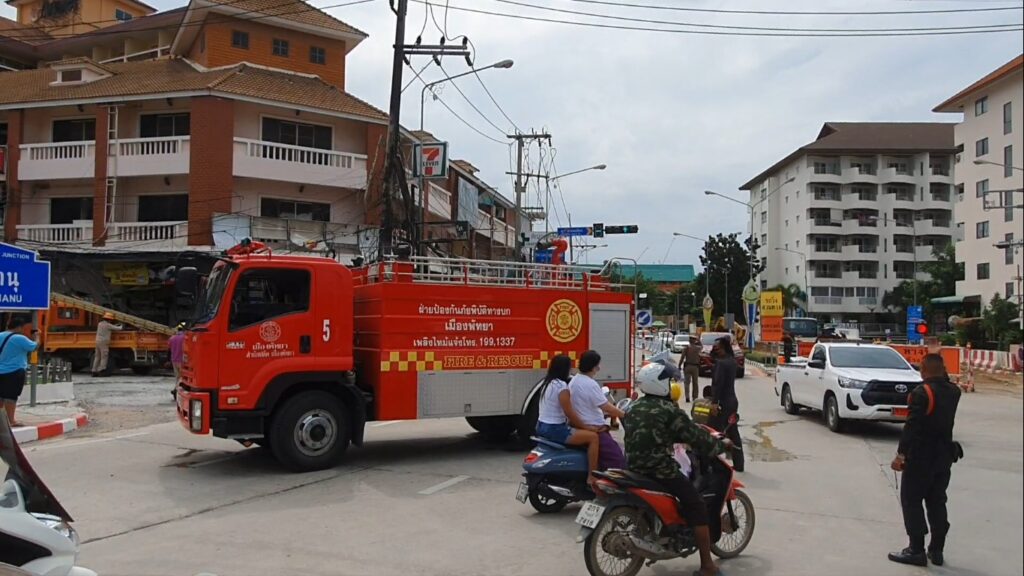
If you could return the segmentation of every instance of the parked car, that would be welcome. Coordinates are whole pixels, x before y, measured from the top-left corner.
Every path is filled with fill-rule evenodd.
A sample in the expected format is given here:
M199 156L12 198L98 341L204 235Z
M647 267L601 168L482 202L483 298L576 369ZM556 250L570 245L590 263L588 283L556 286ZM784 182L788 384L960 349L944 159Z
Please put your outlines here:
M731 341L738 368L737 376L741 378L745 377L745 353L733 337L731 333L725 332L703 332L700 337L700 344L702 348L700 356L700 371L701 375L710 375L713 368L714 360L711 355L711 351L715 341L722 337L728 337Z
M671 351L674 353L682 353L689 344L689 334L684 332L680 332L675 335L672 342L671 347Z
M823 342L815 345L808 361L780 364L776 373L776 391L780 396L781 404L788 414L797 414L803 408L822 410L827 427L834 432L841 432L847 420L862 420L904 422L908 414L908 400L910 392L922 383L921 376L902 355L889 346L838 342Z

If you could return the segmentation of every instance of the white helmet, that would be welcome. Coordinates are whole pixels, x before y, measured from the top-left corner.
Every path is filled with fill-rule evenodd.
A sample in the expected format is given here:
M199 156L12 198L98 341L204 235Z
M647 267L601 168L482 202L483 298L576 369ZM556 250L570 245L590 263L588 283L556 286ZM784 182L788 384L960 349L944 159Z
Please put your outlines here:
M671 379L679 377L679 369L669 363L664 363L656 361L641 368L635 375L635 384L638 390L647 395L667 397L671 394Z

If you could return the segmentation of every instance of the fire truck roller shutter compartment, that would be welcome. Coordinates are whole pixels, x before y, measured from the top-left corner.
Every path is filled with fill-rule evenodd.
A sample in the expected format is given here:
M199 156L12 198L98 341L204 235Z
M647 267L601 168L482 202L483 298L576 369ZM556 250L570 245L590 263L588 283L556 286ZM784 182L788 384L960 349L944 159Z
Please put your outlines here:
M589 337L590 347L601 355L600 371L595 379L600 382L620 382L629 380L630 320L630 306L621 304L593 304L589 306L590 316Z
M543 378L546 370L520 370L506 371L481 370L460 372L447 371L422 373L418 374L419 408L419 418L504 415L519 414L529 394L538 381Z

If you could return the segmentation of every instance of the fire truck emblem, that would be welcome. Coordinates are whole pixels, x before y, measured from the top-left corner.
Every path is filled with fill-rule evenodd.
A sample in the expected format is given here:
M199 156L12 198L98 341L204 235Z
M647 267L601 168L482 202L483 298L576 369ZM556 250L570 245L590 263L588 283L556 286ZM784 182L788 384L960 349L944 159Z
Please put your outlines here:
M273 321L269 321L260 325L259 332L261 339L266 342L271 343L277 341L281 335L281 328L279 324Z
M575 302L567 299L561 299L554 302L549 306L546 317L547 328L550 335L554 340L564 343L574 340L582 330L582 315L580 309Z

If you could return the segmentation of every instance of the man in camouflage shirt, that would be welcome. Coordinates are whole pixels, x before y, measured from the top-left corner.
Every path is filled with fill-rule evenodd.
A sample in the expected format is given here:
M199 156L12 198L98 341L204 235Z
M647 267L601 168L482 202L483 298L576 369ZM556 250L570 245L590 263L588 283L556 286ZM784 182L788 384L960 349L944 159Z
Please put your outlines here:
M679 464L674 457L674 443L686 443L694 450L707 456L714 456L726 451L726 445L692 422L685 412L668 396L659 396L648 393L633 403L623 419L625 430L625 448L628 465L630 470L656 480L665 486L666 490L677 497L683 517L694 532L700 553L701 569L694 575L713 576L719 573L710 552L711 543L707 509L700 495L690 481L682 474Z

